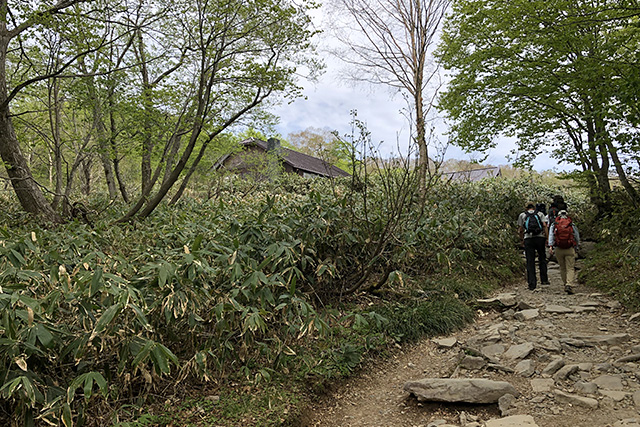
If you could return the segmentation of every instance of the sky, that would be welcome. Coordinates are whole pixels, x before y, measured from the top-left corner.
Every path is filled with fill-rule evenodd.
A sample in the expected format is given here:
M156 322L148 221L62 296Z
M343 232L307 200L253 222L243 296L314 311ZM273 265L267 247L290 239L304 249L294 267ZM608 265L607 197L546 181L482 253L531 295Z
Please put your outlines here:
M290 133L300 132L310 127L324 129L337 130L341 136L349 133L351 120L350 111L356 110L358 119L366 124L367 128L371 133L372 142L376 145L380 142L380 151L383 155L398 154L406 154L409 137L409 124L401 112L406 109L406 103L400 94L392 95L388 88L380 86L360 85L355 86L342 80L338 76L343 64L325 54L326 71L316 83L303 79L299 82L304 88L304 98L300 98L290 104L284 104L271 111L281 118L276 130L286 139ZM497 147L488 152L488 156L483 163L497 166L510 164L508 156L514 157L511 152L515 147L515 141L500 137ZM534 160L533 168L538 171L550 170L559 171L573 169L568 165L559 165L557 160L551 158L547 153ZM466 153L454 146L448 145L443 159L477 160L483 158L480 153ZM447 140L447 127L443 119L438 121L436 127L439 140L444 144ZM333 42L325 37L321 42L325 45ZM320 14L315 19L320 26L322 18ZM430 155L435 149L430 148Z
M300 98L292 103L279 106L272 112L280 117L280 122L275 129L285 138L291 133L299 132L311 127L323 129L337 130L341 136L350 133L351 110L356 110L358 119L365 123L371 134L372 141L375 145L380 144L380 151L383 155L398 154L406 154L409 136L409 124L401 112L406 109L406 101L397 93L394 97L385 87L353 86L340 80L330 67L318 82L302 81L304 98ZM513 140L499 138L497 147L488 152L488 158L482 163L497 166L510 164L508 156L514 157L511 152L515 147ZM571 169L568 165L558 165L558 161L550 158L549 154L543 154L534 161L533 167L536 171L553 170L558 171ZM454 146L448 145L443 159L482 160L482 155L478 153L466 153ZM447 140L447 127L442 118L436 125L439 140L444 144Z

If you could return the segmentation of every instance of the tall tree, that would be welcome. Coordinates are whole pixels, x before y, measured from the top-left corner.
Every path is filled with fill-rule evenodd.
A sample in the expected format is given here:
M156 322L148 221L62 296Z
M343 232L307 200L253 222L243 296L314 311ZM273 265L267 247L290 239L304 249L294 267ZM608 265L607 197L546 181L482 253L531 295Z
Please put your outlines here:
M611 189L608 177L611 165L615 168L631 199L638 203L638 193L629 182L618 151L631 146L624 141L637 133L633 124L623 112L634 106L620 106L623 101L621 94L631 94L630 90L620 91L620 85L637 65L636 54L640 39L635 23L640 10L634 0L563 0L550 2L541 0L453 0L453 11L448 17L439 54L444 66L452 71L453 77L439 103L452 120L453 143L471 151L484 151L495 146L497 135L517 137L521 164L527 164L541 152L548 149L555 158L578 165L587 176L593 201L605 210Z
M343 141L332 131L327 128L322 129L310 127L303 131L289 134L288 137L289 142L294 146L296 150L309 155L317 157L331 164L347 170L349 169L350 161L350 152L345 146Z
M10 106L22 107L24 89L46 81L51 95L48 110L38 117L39 123L50 122L50 135L40 134L52 147L51 162L57 164L58 178L62 176L62 156L80 147L67 180L68 190L75 170L83 166L88 190L91 176L91 159L80 155L93 143L100 158L110 196L115 197L118 183L124 199L128 197L119 170L120 159L130 153L129 163L141 158L141 193L125 217L149 215L182 177L182 184L174 196L177 201L210 145L220 140L219 135L276 94L295 96L300 90L295 84L296 68L306 64L315 67L309 41L313 33L307 13L313 2L295 3L289 0L225 0L218 2L195 0L180 2L165 0L110 1L104 0L50 0L42 1L0 0L0 155L19 200L25 210L58 221L59 217L34 178L15 131ZM62 137L69 134L69 127L84 120L88 138L81 144L65 144ZM55 52L37 40L44 31L60 37ZM32 52L39 50L42 58L52 58L56 61L33 61ZM82 120L63 120L71 112ZM60 195L61 181L56 181L56 194ZM61 94L73 98L73 103L62 98Z
M431 56L441 22L450 4L450 0L336 0L339 11L347 11L343 15L348 21L339 28L338 37L347 48L347 52L338 52L340 59L353 66L352 79L388 86L404 93L410 108L412 122L415 127L415 133L413 137L418 148L419 187L422 192L426 187L426 176L429 171L429 156L427 132L427 119L433 105L433 100L439 86L438 75L438 68Z
M181 56L171 59L178 68L157 86L145 86L144 102L160 98L153 92L172 87L182 88L181 99L176 99L176 104L162 105L163 111L169 111L173 130L165 139L164 145L156 150L158 162L146 191L121 220L128 220L135 215L147 217L165 197L185 171L183 179L173 200L179 198L193 173L204 156L209 146L218 136L268 99L276 94L297 92L295 81L296 68L302 64L315 65L307 56L311 47L309 41L313 33L310 27L310 20L307 14L310 4L296 4L287 0L260 0L249 2L241 0L226 0L222 2L212 2L205 0L194 0L190 2L173 4L171 16L173 24L188 43L181 49L172 50ZM152 189L166 167L167 155L176 144L181 144L185 140L176 162L152 194ZM190 53L185 56L181 54L185 51ZM139 55L144 50L138 48ZM164 62L170 61L163 57Z
M118 1L78 0L38 1L40 2L0 0L0 155L17 196L24 210L53 221L60 221L59 216L45 197L40 185L36 182L23 153L15 131L10 106L24 89L38 82L61 77L71 77L63 74L74 64L88 53L105 47L105 39L100 36L89 39L82 39L80 34L76 39L76 49L59 50L60 56L52 55L56 60L53 67L35 68L29 57L29 47L38 44L38 34L44 30L61 33L70 29L68 25L74 22L74 18L81 22L94 17L98 11L101 16L118 7ZM113 22L105 26L94 23L104 34L109 32ZM81 6L90 3L97 5L83 12ZM11 61L8 57L10 51L13 55ZM10 70L12 77L11 82L8 76Z

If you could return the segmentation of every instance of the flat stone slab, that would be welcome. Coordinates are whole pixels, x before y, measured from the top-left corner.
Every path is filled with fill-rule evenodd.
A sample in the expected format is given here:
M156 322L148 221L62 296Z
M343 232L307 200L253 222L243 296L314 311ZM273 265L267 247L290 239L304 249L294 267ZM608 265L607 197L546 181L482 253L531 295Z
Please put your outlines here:
M596 409L598 406L598 400L573 394L565 393L559 390L555 390L554 392L556 400L559 402L568 403L576 406L587 407L585 408Z
M548 313L560 314L564 314L573 313L574 311L573 309L559 305L549 304L550 305L546 305L544 310Z
M623 389L622 377L618 375L602 375L591 381L596 384L600 389L611 390L615 390L619 391Z
M550 376L554 374L558 371L563 367L565 366L565 362L563 358L559 357L560 358L556 358L550 362L548 364L543 370L542 373L543 376Z
M492 344L482 347L480 350L483 356L484 356L490 359L493 359L500 356L504 353L506 349L504 345L500 344Z
M516 294L514 293L499 293L496 297L487 299L478 299L477 302L483 304L493 304L497 302L506 307L511 307L517 305Z
M533 309L527 309L516 312L514 316L517 320L522 321L526 321L534 319L538 317L539 315L539 310L535 308Z
M613 334L609 335L603 335L587 336L577 335L572 338L581 340L589 345L599 345L603 344L612 345L619 345L627 342L631 337L627 334Z
M588 306L593 307L597 307L602 305L600 302L596 301L586 301L579 304L580 306L584 306L586 307Z
M589 312L593 312L597 310L596 307L590 306L574 306L572 308L575 313Z
M528 377L532 376L535 372L535 366L533 361L529 359L525 359L527 360L522 360L516 365L514 369L516 373L523 376Z
M549 378L545 379L532 379L531 382L532 389L533 391L538 393L551 391L554 386L555 383L553 379Z
M591 382L579 381L574 384L574 391L578 393L585 394L592 394L592 395L596 394L598 390L598 386L595 383Z
M488 362L482 357L477 357L469 355L466 355L460 363L460 367L470 370L478 370L483 368Z
M437 344L439 347L450 348L451 348L457 344L457 339L455 338L444 338L440 339L434 339L433 342Z
M486 422L486 427L538 427L533 417L529 415L516 415L498 419L493 419Z
M534 350L534 344L530 342L527 342L522 344L516 345L512 345L504 354L504 358L512 360L517 360L525 358Z
M635 362L640 360L640 354L633 354L631 355L625 356L615 360L614 363L618 364L630 362Z
M469 379L456 379L427 378L415 381L410 381L405 383L403 389L412 394L420 401L451 402L482 403L497 403L500 397L506 394L511 394L515 396L519 394L515 388L509 383L502 381L495 381L484 379L473 378Z
M569 365L565 365L556 372L553 375L553 379L556 381L561 381L567 378L571 375L579 371L579 366L576 364L573 364Z
M616 402L620 402L626 398L628 396L632 394L622 391L604 390L600 390L599 393L614 400Z
M567 337L563 338L560 338L560 342L564 344L570 345L574 347L584 347L589 346L584 341L579 339Z

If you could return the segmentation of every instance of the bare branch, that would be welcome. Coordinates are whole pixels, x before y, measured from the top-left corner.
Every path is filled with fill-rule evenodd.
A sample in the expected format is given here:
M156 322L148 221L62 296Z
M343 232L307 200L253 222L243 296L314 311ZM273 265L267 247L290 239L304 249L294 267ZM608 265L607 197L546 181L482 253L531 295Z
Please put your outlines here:
M31 17L21 24L20 24L8 33L8 38L13 38L34 25L40 18L60 12L74 5L87 2L91 2L93 0L60 0L57 4L48 9L42 11L38 11L34 13Z

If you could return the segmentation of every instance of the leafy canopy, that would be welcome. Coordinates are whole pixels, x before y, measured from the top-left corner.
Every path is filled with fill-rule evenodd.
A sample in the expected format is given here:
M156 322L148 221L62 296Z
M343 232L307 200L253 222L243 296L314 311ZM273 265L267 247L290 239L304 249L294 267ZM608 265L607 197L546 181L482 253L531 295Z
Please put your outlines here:
M634 2L622 0L537 1L457 0L447 20L438 54L445 68L452 71L452 81L440 100L440 108L446 111L453 122L452 131L455 143L466 149L484 151L495 146L497 135L516 137L521 151L520 164L528 164L544 148L551 149L554 157L580 165L594 147L582 147L595 134L611 135L622 150L631 146L629 136L636 132L631 126L637 119L635 101L639 79L629 77L637 75L637 53L638 39L637 16L640 10Z

